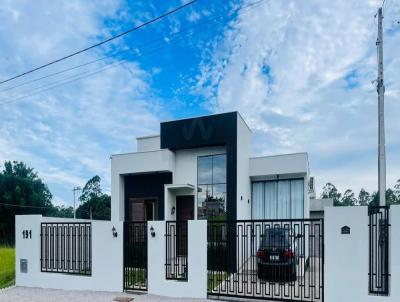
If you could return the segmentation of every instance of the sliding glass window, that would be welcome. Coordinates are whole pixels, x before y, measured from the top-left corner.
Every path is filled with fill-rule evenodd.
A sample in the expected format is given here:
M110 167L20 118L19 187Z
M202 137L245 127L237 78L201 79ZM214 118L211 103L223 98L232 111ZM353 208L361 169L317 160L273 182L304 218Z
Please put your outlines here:
M226 169L227 171L226 162L226 154L221 154L219 155L214 155L198 157L198 194L197 198L198 208L198 219L226 219Z
M300 218L304 218L304 179L293 179L291 180L265 181L252 183L252 219L281 219Z

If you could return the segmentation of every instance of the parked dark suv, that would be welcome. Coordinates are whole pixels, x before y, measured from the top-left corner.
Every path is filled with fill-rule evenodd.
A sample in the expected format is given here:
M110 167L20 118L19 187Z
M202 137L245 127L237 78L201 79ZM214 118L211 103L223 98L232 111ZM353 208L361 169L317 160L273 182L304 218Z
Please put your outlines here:
M276 227L266 229L262 236L256 256L257 260L257 270L258 278L274 282L291 281L296 281L297 277L296 269L296 265L298 261L298 239L302 237L301 235L295 236L293 230L288 228Z

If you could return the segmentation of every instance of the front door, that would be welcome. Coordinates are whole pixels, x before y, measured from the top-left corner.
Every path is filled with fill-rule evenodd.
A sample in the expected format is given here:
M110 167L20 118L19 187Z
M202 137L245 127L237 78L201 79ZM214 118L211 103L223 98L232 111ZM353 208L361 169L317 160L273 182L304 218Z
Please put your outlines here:
M194 220L194 196L177 196L176 199L177 223L176 228L177 226L176 233L177 239L176 243L177 255L180 256L187 256L187 231L188 233L187 226L187 220Z
M177 221L182 221L193 220L194 218L194 196L192 195L190 196L178 196L176 197L176 201Z

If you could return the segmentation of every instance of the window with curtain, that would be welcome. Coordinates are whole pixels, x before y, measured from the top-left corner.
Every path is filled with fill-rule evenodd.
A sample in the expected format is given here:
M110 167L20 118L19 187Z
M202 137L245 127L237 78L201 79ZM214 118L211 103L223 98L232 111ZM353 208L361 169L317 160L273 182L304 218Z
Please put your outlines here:
M260 182L252 182L252 219L281 219L304 218L304 179L292 179L290 180L264 181Z
M221 154L217 155L203 156L198 157L198 200L197 198L198 206L198 219L226 219L226 213L226 154Z

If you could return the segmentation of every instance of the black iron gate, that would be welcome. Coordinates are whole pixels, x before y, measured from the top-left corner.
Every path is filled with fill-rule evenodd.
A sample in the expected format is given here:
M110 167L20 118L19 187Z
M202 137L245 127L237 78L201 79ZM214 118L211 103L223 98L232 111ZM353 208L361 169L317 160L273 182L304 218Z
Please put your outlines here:
M165 236L166 242L166 255L165 262L166 280L181 280L186 281L188 277L188 221L166 221L166 232Z
M373 207L369 208L369 282L369 292L378 295L389 295L389 279L390 275L389 266L389 229L390 225L389 220L389 207L385 206Z
M147 222L124 222L124 270L123 274L124 290L137 290L146 291L147 289Z
M324 277L324 267L323 220L315 219L294 219L290 220L251 220L229 221L208 221L208 297L230 297L287 301L323 301L324 293L323 281Z

